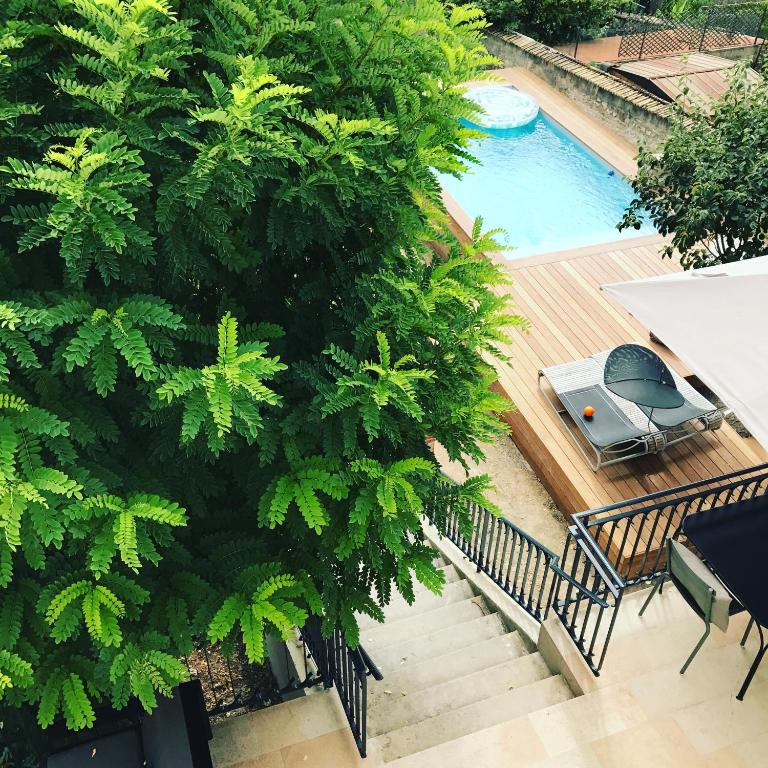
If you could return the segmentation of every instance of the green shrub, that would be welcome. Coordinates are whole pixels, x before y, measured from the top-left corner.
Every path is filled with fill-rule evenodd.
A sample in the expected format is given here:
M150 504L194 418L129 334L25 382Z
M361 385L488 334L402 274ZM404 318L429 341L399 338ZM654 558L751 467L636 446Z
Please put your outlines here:
M632 183L636 195L621 224L621 229L636 226L640 217L647 212L659 231L671 237L663 252L666 257L680 257L684 268L699 268L768 254L768 85L764 82L758 86L748 84L743 73L737 72L723 98L715 104L694 105L678 103L670 136L658 151L641 150L638 159L638 172Z
M350 643L358 643L356 612L379 618L394 589L412 600L415 579L438 591L442 578L421 535L420 516L438 470L424 438L434 435L454 458L482 455L478 444L500 434L497 412L509 406L487 389L493 371L485 362L511 321L493 288L503 273L477 252L488 240L461 247L442 225L439 189L431 169L458 173L464 166L469 133L458 121L475 113L457 86L493 63L480 42L484 21L472 6L445 9L439 0L323 0L4 0L0 13L0 704L33 706L43 727L62 715L70 729L91 725L96 701L121 706L133 695L148 709L187 673L178 659L199 639L228 646L242 638L250 660L263 658L265 630L287 636L311 614L323 614L325 631L340 622ZM487 479L467 481L459 494L481 501ZM432 259L426 241L443 245L448 260Z
M616 0L480 0L479 4L485 12L490 22L502 29L519 31L547 44L554 44L572 41L578 32L585 33L597 31L609 22L617 6L622 4Z

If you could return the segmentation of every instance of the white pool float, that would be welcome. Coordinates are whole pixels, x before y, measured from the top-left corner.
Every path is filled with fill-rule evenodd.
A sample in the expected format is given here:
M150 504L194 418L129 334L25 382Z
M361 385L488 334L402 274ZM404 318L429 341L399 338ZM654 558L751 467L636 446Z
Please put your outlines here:
M521 127L533 121L538 115L539 107L535 100L528 94L509 86L482 86L469 89L465 95L485 111L474 124L484 129L493 130L501 130Z

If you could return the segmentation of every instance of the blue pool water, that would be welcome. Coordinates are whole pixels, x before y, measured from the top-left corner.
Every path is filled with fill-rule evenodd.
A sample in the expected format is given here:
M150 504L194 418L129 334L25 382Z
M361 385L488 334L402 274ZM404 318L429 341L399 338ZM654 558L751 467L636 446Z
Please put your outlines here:
M494 133L485 139L473 141L470 151L479 161L460 179L442 173L439 177L444 187L473 219L482 215L484 229L503 228L506 233L497 239L515 249L505 254L512 259L654 233L651 223L644 223L642 229L619 232L616 227L634 193L626 180L547 116L540 114L535 120L526 126Z

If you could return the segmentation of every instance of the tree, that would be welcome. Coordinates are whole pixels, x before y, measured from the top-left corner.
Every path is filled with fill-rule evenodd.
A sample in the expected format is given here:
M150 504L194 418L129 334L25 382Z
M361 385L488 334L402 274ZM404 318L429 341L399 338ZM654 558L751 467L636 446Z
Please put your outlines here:
M679 254L683 268L698 268L768 254L768 85L749 85L743 72L736 75L723 97L712 106L686 102L677 103L669 137L658 151L642 149L638 158L638 172L632 183L636 195L621 223L620 228L636 226L642 216L648 215L660 233L671 238L662 253L668 257Z
M481 44L482 13L470 6L444 8L437 0L347 0L7 0L0 10L0 194L2 210L0 325L0 702L33 705L43 727L62 714L69 728L88 727L100 700L119 706L135 695L148 710L187 673L178 660L200 638L229 647L241 637L250 660L262 659L267 629L286 636L310 614L322 615L325 632L340 623L350 644L358 642L356 612L379 618L394 589L412 601L414 578L436 591L443 580L420 533L420 514L439 471L424 438L435 436L455 459L481 456L479 444L501 433L498 412L509 406L487 389L493 371L485 361L515 318L494 290L503 273L479 253L492 245L476 228L474 242L461 246L445 227L433 169L457 173L466 166L468 132L458 121L476 112L457 87L493 62ZM459 490L461 498L481 501L488 478L468 480ZM434 258L427 241L438 243L446 258Z
M599 31L609 22L617 8L626 4L623 0L479 0L479 4L491 22L503 29L519 31L547 44L556 44L571 41L578 32L587 33Z

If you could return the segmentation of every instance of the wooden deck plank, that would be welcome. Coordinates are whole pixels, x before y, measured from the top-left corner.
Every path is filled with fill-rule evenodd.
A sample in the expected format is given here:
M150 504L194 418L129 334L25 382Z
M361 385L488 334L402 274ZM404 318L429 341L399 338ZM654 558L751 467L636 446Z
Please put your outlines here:
M584 357L629 341L649 345L647 330L599 289L602 284L673 272L681 268L671 260L662 260L660 252L663 242L660 237L654 249L646 241L634 248L631 240L623 247L608 245L603 253L595 252L570 259L568 253L544 263L509 262L513 283L503 291L510 294L517 310L531 321L530 334L514 332L513 343L503 350L511 356L512 364L496 362L500 387L518 408L510 420L514 438L563 511L571 513L586 503L602 506L753 465L763 459L765 454L726 425L716 433L709 433L670 448L662 455L627 462L592 473L538 388L538 370L549 365ZM660 345L653 345L673 368L679 369L679 361ZM652 533L648 530L639 532L641 540Z

